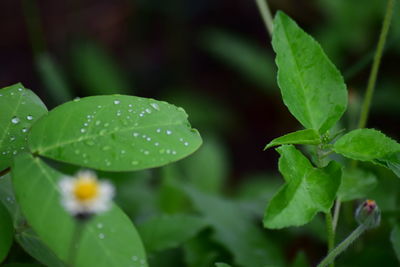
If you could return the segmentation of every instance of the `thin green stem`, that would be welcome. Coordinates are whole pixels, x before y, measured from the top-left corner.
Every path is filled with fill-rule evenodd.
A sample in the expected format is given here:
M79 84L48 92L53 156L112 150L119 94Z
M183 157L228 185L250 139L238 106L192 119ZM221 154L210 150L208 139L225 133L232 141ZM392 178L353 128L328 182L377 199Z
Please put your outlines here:
M338 222L340 212L341 202L339 197L338 197L335 203L334 213L333 218L333 232L335 233Z
M361 224L343 241L326 256L317 266L318 267L322 267L327 266L334 261L336 257L346 250L348 246L354 242L363 232L367 229L364 224Z
M383 23L375 54L367 86L366 92L363 103L360 117L359 121L358 128L363 128L366 126L369 114L369 111L373 96L373 94L377 78L379 68L387 36L390 27L393 10L395 0L388 0L387 5L386 11Z
M272 37L273 27L273 18L270 10L268 4L267 0L256 0L257 5L261 15L264 21L266 27L270 36Z
M327 233L328 251L329 254L333 249L334 247L335 237L332 220L332 216L330 212L328 212L325 214ZM333 260L332 263L331 262L330 267L334 267L334 265Z
M78 247L82 233L87 222L83 221L76 220L75 223L75 227L73 232L72 235L71 241L69 246L68 263L68 267L75 267L76 258L78 249Z

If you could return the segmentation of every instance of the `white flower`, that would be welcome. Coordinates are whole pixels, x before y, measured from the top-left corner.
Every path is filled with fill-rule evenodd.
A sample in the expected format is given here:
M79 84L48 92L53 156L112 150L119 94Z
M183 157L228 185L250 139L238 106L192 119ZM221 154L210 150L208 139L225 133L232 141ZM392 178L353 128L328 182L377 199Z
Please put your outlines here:
M62 195L61 202L65 209L74 216L90 215L106 211L111 207L112 201L111 201L114 195L114 188L112 184L106 181L98 181L96 173L88 170L78 172L74 177L65 176L59 181L59 185Z

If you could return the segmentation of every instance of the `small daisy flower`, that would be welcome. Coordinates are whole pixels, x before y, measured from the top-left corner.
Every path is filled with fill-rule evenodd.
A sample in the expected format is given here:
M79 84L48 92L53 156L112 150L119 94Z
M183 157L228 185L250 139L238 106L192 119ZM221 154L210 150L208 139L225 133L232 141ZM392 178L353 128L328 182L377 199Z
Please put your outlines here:
M111 201L114 195L114 188L112 184L106 181L98 181L96 173L88 170L83 171L79 171L74 177L64 176L59 182L59 186L61 190L62 196L61 202L65 209L74 216L78 218L86 218L98 213L107 211L111 206Z

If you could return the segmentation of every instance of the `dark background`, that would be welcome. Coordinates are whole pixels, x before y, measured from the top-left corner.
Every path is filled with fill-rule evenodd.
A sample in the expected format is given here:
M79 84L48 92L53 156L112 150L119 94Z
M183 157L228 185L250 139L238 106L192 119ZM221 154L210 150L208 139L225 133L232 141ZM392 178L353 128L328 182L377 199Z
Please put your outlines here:
M231 168L230 176L233 182L242 179L244 174L275 169L277 154L273 150L261 151L266 143L276 136L301 128L282 103L275 79L274 57L269 38L254 1L216 0L191 1L177 0L156 1L152 0L129 1L73 0L66 1L32 0L19 1L3 0L0 5L2 12L0 19L0 87L20 82L37 93L50 108L75 97L98 94L123 93L165 100L184 107L189 114L191 123L205 136L214 136L227 150ZM350 129L358 118L358 110L368 77L372 55L376 44L386 3L379 0L303 0L269 0L273 12L280 9L287 13L319 41L331 59L344 74L350 94L349 111L340 127ZM397 6L380 73L371 117L368 125L382 130L394 138L400 139L398 116L400 94L399 85L399 46L400 26Z

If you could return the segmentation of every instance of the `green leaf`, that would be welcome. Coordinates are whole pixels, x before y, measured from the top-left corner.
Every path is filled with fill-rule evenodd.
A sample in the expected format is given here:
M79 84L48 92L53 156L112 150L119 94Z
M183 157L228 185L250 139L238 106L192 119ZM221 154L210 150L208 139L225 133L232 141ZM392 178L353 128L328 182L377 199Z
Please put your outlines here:
M317 145L321 143L321 138L318 132L313 129L304 129L306 130L302 130L287 134L283 136L273 139L270 143L266 145L265 150L271 147L280 145L289 144L302 144Z
M186 242L183 247L184 253L184 257L185 263L187 267L207 267L211 266L216 260L221 258L221 254L223 254L221 247L209 238L210 232L203 231L203 232L191 239Z
M290 266L291 267L306 267L310 266L309 262L308 262L306 254L302 251L301 251L299 252L298 252L295 258Z
M37 260L42 263L46 266L57 267L65 267L66 265L49 249L32 229L28 228L22 231L18 232L15 237L20 246L30 255Z
M192 156L180 162L185 172L185 175L195 187L205 192L215 193L221 190L228 175L229 166L226 152L224 148L217 139L210 137L204 139L202 147ZM203 167L207 165L207 168Z
M180 159L194 152L201 144L201 138L196 130L191 129L184 110L164 102L131 96L117 95L110 96L96 96L83 98L79 100L68 102L52 110L33 126L28 140L31 151L40 155L57 160L100 170L113 171L130 171L161 166Z
M391 170L399 177L400 177L400 152L396 152L396 153L391 154L384 157L385 158L377 159L376 158L375 163L377 163L386 167Z
M14 192L12 186L11 176L8 174L0 178L0 199L3 204L8 210L13 222L14 228L16 229L15 234L15 239L24 250L30 255L37 260L42 263L46 266L59 267L65 266L54 254L40 239L34 231L30 227L26 225L26 219L22 216L20 208L17 202L16 203Z
M200 231L205 228L206 224L204 220L197 216L181 214L176 214L174 215L163 215L152 218L138 227L138 230L143 241L146 249L149 252L165 250L177 247L194 236Z
M397 224L393 229L391 233L390 238L393 248L396 254L398 260L400 261L400 228Z
M379 131L372 129L358 129L350 132L338 139L334 146L334 151L352 159L363 161L370 161L376 163L382 163L386 166L392 162L396 164L393 154L400 152L400 144L385 135Z
M13 225L12 221L8 212L1 202L0 203L0 255L0 263L5 259L8 254L8 253L13 241L13 233L14 235Z
M192 187L186 186L185 190L191 199L196 208L204 217L207 223L215 230L214 239L226 247L232 254L236 263L241 266L248 267L252 267L265 266L269 264L272 266L278 266L282 265L282 256L273 242L267 238L264 234L253 222L252 218L249 216L239 207L234 202L201 192Z
M298 226L308 223L319 212L329 212L334 200L341 181L341 166L335 162L330 162L327 167L320 169L314 168L305 156L291 145L283 145L276 150L281 154L279 161L279 169L286 181L286 182L268 204L263 221L265 227L273 229L278 229L290 226Z
M31 91L24 88L22 84L19 83L0 90L0 167L0 171L10 167L14 156L24 151L27 151L27 144L26 139L32 124L39 118L47 112L47 108L37 96Z
M28 154L22 154L15 158L12 170L13 185L18 202L29 224L47 246L62 260L66 262L68 258L72 235L76 225L72 216L65 211L61 204L58 183L63 174L48 166L40 159ZM98 215L85 224L79 244L79 248L76 252L76 267L97 266L146 266L144 249L139 236L130 220L115 204L109 211Z
M310 36L301 29L295 22L282 12L278 11L274 20L274 29L272 43L274 50L277 54L276 63L278 66L278 84L281 90L283 101L290 111L305 128L315 129L321 133L324 133L332 127L340 118L346 109L347 103L347 91L342 76L325 54L319 44Z
M230 267L232 266L225 263L215 263L215 266L218 267Z
M348 201L363 198L367 196L368 192L375 188L378 183L376 176L372 173L361 169L345 168L343 172L342 181L340 187L338 191L338 197L342 201Z

